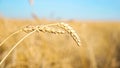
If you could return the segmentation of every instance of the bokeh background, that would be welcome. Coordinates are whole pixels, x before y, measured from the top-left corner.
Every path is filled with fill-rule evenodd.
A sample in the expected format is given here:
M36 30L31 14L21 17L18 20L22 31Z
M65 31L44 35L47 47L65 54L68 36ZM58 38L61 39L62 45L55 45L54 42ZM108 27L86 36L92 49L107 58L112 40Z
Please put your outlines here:
M18 0L0 0L0 43L9 35L25 26L30 25L35 25L48 24L55 23L64 22L68 24L74 28L74 29L80 37L82 42L81 41L82 46L79 47L72 38L69 34L56 34L44 33L40 32L40 33L35 32L35 33L28 37L16 47L14 51L10 54L0 67L1 68L120 68L120 54L119 56L120 48L120 1L118 0ZM13 36L3 44L0 48L0 59L1 61L8 52L26 33L25 32L21 32L19 33L18 33Z

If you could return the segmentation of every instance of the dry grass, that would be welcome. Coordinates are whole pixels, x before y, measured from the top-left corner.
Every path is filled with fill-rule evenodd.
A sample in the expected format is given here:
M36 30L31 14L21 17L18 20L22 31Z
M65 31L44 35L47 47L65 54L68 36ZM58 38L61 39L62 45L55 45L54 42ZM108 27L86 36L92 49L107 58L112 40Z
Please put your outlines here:
M96 22L92 23L81 23L78 21L68 21L71 26L77 31L81 39L80 43L82 43L82 47L73 46L77 44L73 41L73 38L76 42L80 40L79 39L76 34L73 30L72 28L65 24L56 23L56 21L43 20L39 20L39 22L38 22L35 20L17 20L5 19L1 19L0 22L0 42L2 42L6 36L7 36L19 28L23 27L25 29L21 29L26 32L15 33L17 34L15 34L4 43L3 46L0 47L0 60L2 60L4 56L8 53L13 46L18 44L20 45L12 52L1 66L1 68L119 68L120 66L119 54L120 50L120 41L119 43L120 37L120 26L119 22L114 22L116 23L111 22L109 23L105 22L97 23ZM30 36L25 39L22 43L18 42L17 44L15 43L18 41L22 38L32 30L38 28L38 26L34 26L34 25L43 24L47 24L54 23L56 24L54 26L44 25L45 26L42 30L44 29L44 31L39 30L41 31L38 33L34 33ZM27 25L29 25L28 24L33 26L22 27ZM69 33L70 35L70 36L68 35Z

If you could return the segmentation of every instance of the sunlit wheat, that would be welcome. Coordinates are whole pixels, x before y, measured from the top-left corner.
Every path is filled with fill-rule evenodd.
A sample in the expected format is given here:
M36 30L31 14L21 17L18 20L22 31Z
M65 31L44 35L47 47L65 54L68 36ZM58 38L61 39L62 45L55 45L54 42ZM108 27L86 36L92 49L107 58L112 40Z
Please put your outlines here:
M9 36L2 42L1 42L0 46L2 46L4 43L6 41L15 34L22 31L26 33L27 33L24 37L19 40L10 50L2 60L0 63L0 66L2 64L9 55L18 45L19 44L27 37L35 32L44 32L56 34L63 34L67 33L71 35L71 36L77 44L79 47L81 44L80 39L78 35L72 27L67 24L63 23L57 23L53 24L41 25L33 26L29 25L31 26L27 26L13 33ZM59 27L60 28L55 28L55 26Z

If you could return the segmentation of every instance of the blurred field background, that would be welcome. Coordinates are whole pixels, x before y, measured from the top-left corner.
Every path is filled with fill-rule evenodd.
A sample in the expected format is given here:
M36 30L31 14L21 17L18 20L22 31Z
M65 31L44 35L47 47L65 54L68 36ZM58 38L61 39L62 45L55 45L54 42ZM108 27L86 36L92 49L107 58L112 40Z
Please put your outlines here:
M99 23L95 21L90 21L86 23L82 21L83 22L79 21L72 20L74 21L69 20L71 21L64 21L67 23L71 25L78 33L82 40L82 45L81 47L77 46L77 45L69 35L70 34L66 34L60 35L56 34L42 33L43 32L37 33L37 32L25 39L12 53L2 65L1 68L119 68L120 66L120 54L119 56L120 48L120 22L112 22L106 23L108 22L103 22ZM24 26L29 24L30 25L46 24L55 23L59 21L52 21L43 19L35 20L23 20L17 19L11 20L13 19L0 18L0 42L2 42L8 35ZM10 49L19 39L23 37L25 33L23 32L15 35L6 42L5 43L1 48L0 46L0 58L1 60Z
M120 68L120 53L119 55L120 49L120 17L119 0L108 0L92 1L94 0L89 1L75 0L76 1L68 0L64 1L64 0L59 1L55 0L53 1L45 0L47 1L37 0L21 0L18 2L17 0L11 1L0 0L0 43L9 35L25 26L30 25L35 25L48 24L55 23L64 22L68 24L74 28L80 37L82 42L82 46L79 47L71 37L69 34L59 34L61 35L56 34L44 33L40 32L40 33L36 32L25 39L24 39L7 58L2 64L0 68ZM1 61L11 48L22 38L23 38L26 33L25 32L21 32L16 34L6 41L0 48L0 61Z

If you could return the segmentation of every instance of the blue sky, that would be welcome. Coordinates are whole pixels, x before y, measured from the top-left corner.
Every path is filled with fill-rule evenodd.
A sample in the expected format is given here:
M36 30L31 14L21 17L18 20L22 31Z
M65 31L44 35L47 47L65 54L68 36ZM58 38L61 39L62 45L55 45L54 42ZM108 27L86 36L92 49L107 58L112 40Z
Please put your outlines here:
M104 20L108 19L107 20L115 19L120 20L120 0L34 0L34 4L33 7L32 5L33 9L31 8L29 3L28 0L0 0L0 14L4 15L5 17L16 18L31 18L31 13L33 10L36 14L37 15L41 18L45 18L56 19L60 18L63 19L83 19L87 20L86 19Z

